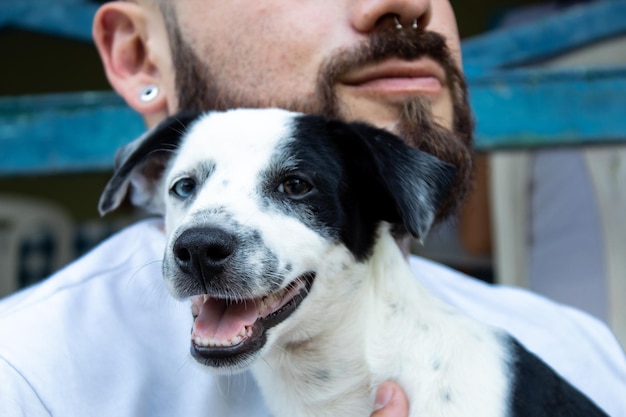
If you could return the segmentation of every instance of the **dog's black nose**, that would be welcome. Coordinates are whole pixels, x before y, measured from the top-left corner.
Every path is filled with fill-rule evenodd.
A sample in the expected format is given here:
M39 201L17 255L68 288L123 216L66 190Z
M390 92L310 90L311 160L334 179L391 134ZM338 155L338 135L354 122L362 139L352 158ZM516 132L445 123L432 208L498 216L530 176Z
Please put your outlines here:
M222 271L236 248L236 240L233 235L219 228L209 227L205 228L196 228L185 230L177 239L174 244L173 251L176 262L183 272L194 274L199 277L216 275Z

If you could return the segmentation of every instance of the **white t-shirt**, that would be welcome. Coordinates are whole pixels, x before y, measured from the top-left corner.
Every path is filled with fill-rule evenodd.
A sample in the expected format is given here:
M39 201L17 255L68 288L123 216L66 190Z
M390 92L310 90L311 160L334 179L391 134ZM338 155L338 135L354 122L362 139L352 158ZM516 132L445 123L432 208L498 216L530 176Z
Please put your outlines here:
M0 408L2 416L112 416L260 417L268 415L254 381L248 374L226 377L216 377L194 362L189 353L189 336L192 323L189 305L169 297L162 282L160 264L164 246L164 238L158 219L141 222L124 230L41 284L14 295L0 302ZM411 258L411 266L417 278L436 295L480 320L506 329L560 372L613 416L626 416L626 359L615 339L605 326L589 316L518 289L490 286L423 259Z
M530 289L560 302L575 306L604 321L608 321L609 287L607 280L606 255L602 234L602 224L589 170L582 150L575 148L558 148L533 152L529 172L529 198L528 273L528 284Z

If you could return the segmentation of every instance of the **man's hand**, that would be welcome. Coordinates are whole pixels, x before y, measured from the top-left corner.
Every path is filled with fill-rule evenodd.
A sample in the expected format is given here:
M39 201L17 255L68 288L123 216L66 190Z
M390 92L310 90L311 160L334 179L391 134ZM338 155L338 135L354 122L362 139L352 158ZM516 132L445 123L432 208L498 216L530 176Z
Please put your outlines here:
M408 400L403 390L396 384L388 381L380 385L377 392L375 400L374 411L371 417L408 417L409 413L409 407Z

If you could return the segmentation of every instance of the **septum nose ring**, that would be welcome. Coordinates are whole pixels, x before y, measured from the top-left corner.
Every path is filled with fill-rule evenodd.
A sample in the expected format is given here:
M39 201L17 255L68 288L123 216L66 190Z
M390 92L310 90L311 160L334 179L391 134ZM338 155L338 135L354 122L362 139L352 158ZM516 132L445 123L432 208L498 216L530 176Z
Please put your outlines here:
M400 21L398 15L394 15L394 19L395 27L397 30L402 30L404 27ZM418 23L418 19L414 19L411 25L411 27L413 30L417 30L419 27Z

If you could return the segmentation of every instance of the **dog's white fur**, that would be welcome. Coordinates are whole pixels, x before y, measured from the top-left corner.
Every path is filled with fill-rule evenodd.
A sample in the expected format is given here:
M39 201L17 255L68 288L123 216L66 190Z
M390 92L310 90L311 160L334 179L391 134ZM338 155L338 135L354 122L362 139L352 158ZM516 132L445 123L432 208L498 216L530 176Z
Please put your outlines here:
M380 222L371 257L359 262L349 249L310 222L269 203L261 182L275 167L270 166L278 154L283 165L300 163L285 152L285 145L292 143L294 113L278 110L238 110L225 113L209 113L191 124L177 152L172 158L163 179L155 182L156 189L143 180L138 199L165 213L168 245L164 259L164 277L170 292L180 299L198 293L187 285L190 277L178 268L174 255L175 242L187 229L215 225L231 234L252 233L259 237L250 241L241 238L246 256L240 259L238 268L246 276L232 278L246 281L246 293L224 293L218 295L234 298L255 299L285 287L307 272L314 271L316 276L310 292L293 314L267 331L267 341L261 349L246 360L220 368L219 372L233 372L250 367L275 417L367 416L372 412L375 389L385 380L397 381L407 393L413 417L499 417L509 415L512 391L512 361L508 336L462 315L427 292L412 274L386 223ZM123 172L104 193L100 208L104 213L118 205L131 180ZM181 199L172 194L171 189L181 178L194 178L198 186L193 199ZM265 266L272 263L269 275Z
M225 223L225 219L208 217L212 207L224 207L235 220L259 231L267 248L283 263L293 265L293 271L284 277L284 286L307 270L318 272L311 293L294 314L271 330L261 359L254 362L253 371L274 416L365 416L372 410L374 388L386 380L398 381L409 395L412 416L503 416L506 393L504 356L496 335L490 330L462 316L428 294L415 279L385 224L381 226L373 257L364 264L355 263L349 251L327 240L295 219L276 212L266 212L258 206L257 183L278 143L289 139L291 114L281 112L272 114L251 112L244 124L234 125L232 119L212 116L196 125L185 140L166 178L165 184L170 185L209 160L219 161L210 179L205 183L192 206L184 207L174 198L166 198L166 228L169 249L183 230L207 222ZM175 267L164 277L174 295ZM447 410L442 409L442 397L451 399ZM170 249L165 259L165 265L173 265ZM228 131L230 146L224 144L223 133ZM262 281L257 284L260 296L264 290ZM254 256L247 267L255 269Z
M324 270L319 276L308 299L293 316L276 328L272 338L278 346L270 349L252 369L275 416L364 416L371 414L374 388L387 379L397 381L406 390L411 406L411 416L504 416L507 400L505 354L496 334L483 326L461 315L426 292L411 273L387 228L383 226L372 259L364 265L353 265L349 271ZM315 335L303 342L290 342L290 333L297 329ZM347 261L350 256L338 250L332 258L324 257L328 264Z

